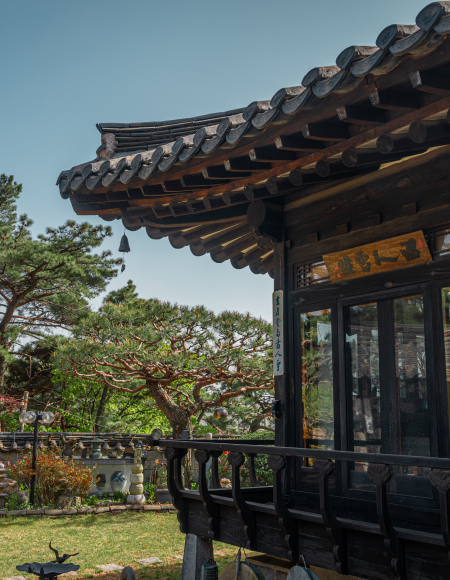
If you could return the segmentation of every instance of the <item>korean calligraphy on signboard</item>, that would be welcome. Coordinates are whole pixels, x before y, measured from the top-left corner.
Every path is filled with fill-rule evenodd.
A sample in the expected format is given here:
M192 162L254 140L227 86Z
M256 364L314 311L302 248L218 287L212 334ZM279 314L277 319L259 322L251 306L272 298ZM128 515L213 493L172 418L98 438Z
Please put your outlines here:
M425 263L433 261L422 231L419 231L405 235L323 256L324 261L332 282L336 282L396 269Z
M273 294L273 370L274 376L282 376L284 373L284 346L283 323L283 291L275 291Z

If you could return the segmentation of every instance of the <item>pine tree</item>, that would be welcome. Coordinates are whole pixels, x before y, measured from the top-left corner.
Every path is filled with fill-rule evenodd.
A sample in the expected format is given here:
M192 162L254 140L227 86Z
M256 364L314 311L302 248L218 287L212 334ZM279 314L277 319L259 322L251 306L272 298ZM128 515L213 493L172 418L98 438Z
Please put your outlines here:
M131 394L145 390L152 398L156 407L166 416L173 430L174 437L179 437L191 418L210 408L218 407L242 395L273 388L271 357L272 346L271 325L260 319L234 312L226 312L216 315L202 307L188 307L152 299L148 300L136 299L134 287L129 284L127 293L131 300L106 301L99 312L92 313L73 328L74 338L58 350L57 357L61 370L85 380L100 383L111 389ZM110 298L123 298L124 294L118 291Z
M112 258L109 251L94 253L94 249L100 246L105 238L112 235L111 227L93 226L87 223L78 224L71 220L56 228L47 228L45 233L33 238L30 229L32 222L27 215L17 216L17 201L23 186L16 183L12 176L0 175L0 182L0 392L4 391L6 374L8 363L19 348L20 342L39 339L44 334L55 328L70 329L72 324L88 311L88 301L104 290L107 284L117 273L116 267L121 262Z

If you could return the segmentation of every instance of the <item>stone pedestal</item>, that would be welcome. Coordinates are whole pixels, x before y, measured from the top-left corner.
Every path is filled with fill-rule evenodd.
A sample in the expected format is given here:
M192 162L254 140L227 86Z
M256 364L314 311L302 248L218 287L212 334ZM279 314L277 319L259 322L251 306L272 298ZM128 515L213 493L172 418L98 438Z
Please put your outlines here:
M213 558L213 545L212 540L191 534L186 535L181 577L181 580L200 580L201 574L201 567L208 560Z

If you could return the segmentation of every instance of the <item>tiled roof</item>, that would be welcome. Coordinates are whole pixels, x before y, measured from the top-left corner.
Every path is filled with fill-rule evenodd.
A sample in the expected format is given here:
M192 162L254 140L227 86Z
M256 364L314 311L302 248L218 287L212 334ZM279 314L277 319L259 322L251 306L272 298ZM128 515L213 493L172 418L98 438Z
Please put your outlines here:
M147 180L158 171L165 172L176 163L187 163L197 156L203 157L212 153L221 146L232 147L247 135L262 131L271 123L285 123L297 112L314 108L328 95L350 92L360 84L367 75L383 75L395 68L404 58L426 54L436 48L450 31L450 2L433 2L418 13L415 25L390 25L378 35L375 46L349 46L336 57L336 65L314 68L305 75L300 86L279 89L270 101L255 101L242 109L190 118L150 123L102 123L97 125L103 140L96 160L79 165L61 173L57 182L63 194L70 189L77 191L85 182L88 189L93 190L100 182L107 187L117 179L126 185L136 174L143 180ZM100 160L107 155L106 135L113 135L115 140L107 160Z
M343 150L340 144L345 142L355 158L347 167L355 169L354 173L376 171L376 164L364 163L360 148L371 142L373 148L380 131L374 136L369 135L371 126L378 129L387 123L386 136L391 132L397 116L419 109L429 102L417 97L424 94L421 77L405 76L410 88L400 93L378 91L377 83L397 67L405 70L406 61L425 59L445 41L450 30L450 2L433 2L418 13L415 25L391 25L380 32L374 46L350 46L337 56L335 65L314 68L303 77L301 85L278 90L270 101L253 101L246 108L199 117L154 123L103 123L97 126L102 136L96 159L62 172L57 181L62 197L70 199L77 214L96 213L106 220L122 219L124 226L131 231L146 226L149 237L157 239L167 236L175 249L189 245L195 256L209 253L214 261L221 262L229 259L235 268L249 266L256 273L270 273L273 262L273 251L264 240L255 239L255 233L245 220L249 202L281 194L299 183L279 183L297 168L302 168L304 185L310 182L308 172L316 171L322 179L328 175L327 161L340 161ZM426 97L437 98L450 94L447 88L440 90L438 81L434 95L433 86ZM322 118L319 113L325 100L327 111L335 101L334 113ZM358 141L355 128L366 132L367 137ZM354 96L365 93L364 102ZM441 63L450 59L439 57ZM429 118L425 114L416 120ZM383 102L387 98L397 102Z

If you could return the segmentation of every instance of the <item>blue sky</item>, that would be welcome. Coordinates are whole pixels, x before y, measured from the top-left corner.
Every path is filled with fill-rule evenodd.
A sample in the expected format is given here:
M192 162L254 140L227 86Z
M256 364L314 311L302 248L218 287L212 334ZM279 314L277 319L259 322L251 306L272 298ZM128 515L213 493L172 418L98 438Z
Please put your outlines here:
M417 13L427 4L422 0L277 0L205 1L103 0L70 2L58 0L17 0L2 3L2 29L0 40L2 90L0 113L0 172L13 175L25 187L18 208L34 219L36 232L74 218L70 203L61 199L55 182L60 171L93 158L101 138L95 126L97 122L133 122L156 121L199 115L246 106L252 101L270 99L281 87L299 85L304 75L313 67L334 64L337 55L350 44L373 45L379 32L389 24L413 24ZM194 257L187 248L175 251L167 240L153 241L141 230L128 233L132 252L127 255L127 270L111 284L110 289L123 286L130 277L134 280L142 297L155 297L191 305L202 304L216 311L234 309L270 319L272 280L267 276L254 276L248 269L234 270L229 263L215 264L208 256ZM107 245L116 253L123 230L118 222L113 222L115 236ZM86 219L93 223L101 220L93 216Z

